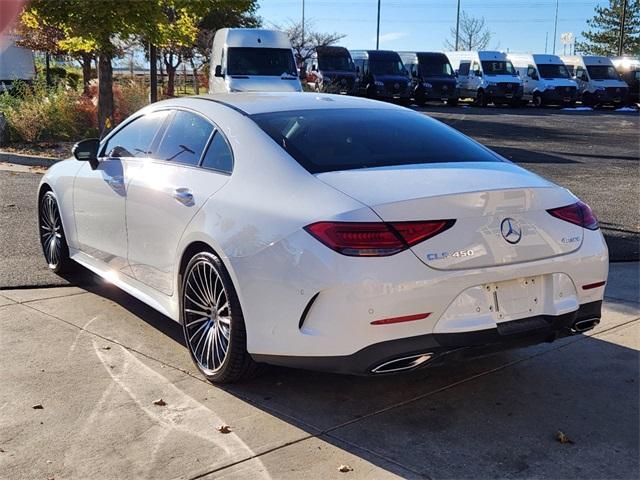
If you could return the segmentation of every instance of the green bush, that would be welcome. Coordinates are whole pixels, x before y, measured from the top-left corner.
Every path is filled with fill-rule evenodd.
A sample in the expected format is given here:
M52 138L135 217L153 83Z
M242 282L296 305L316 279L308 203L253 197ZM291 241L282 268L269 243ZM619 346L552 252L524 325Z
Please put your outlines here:
M20 83L15 84L14 92L10 95L6 93L0 95L0 109L5 115L9 129L9 134L12 141L34 143L45 141L74 140L89 136L97 136L97 116L96 107L91 99L82 96L80 92L61 84L48 88L44 80L38 80L31 85Z

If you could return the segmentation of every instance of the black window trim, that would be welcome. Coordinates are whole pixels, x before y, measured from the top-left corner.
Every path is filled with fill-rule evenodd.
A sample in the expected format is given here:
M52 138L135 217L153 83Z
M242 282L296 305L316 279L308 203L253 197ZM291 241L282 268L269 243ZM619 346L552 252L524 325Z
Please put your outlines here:
M221 130L217 128L215 128L206 145L204 149L199 162L197 166L202 169L218 173L227 176L231 176L234 170L235 164L235 157L229 141ZM205 157L212 145L215 137L219 132L222 138L225 143L231 155L231 171L229 172L222 170L210 167L204 166L203 163Z
M104 138L100 142L98 159L140 159L143 157L114 157L106 155L105 149L110 139L122 130L137 120L147 115L168 109L164 108L160 108L145 113L135 114L135 116L131 116L127 121L120 124L114 129ZM151 142L150 146L154 145L159 135L164 133L164 131L167 125L167 120L172 116L167 114L167 116L157 130Z

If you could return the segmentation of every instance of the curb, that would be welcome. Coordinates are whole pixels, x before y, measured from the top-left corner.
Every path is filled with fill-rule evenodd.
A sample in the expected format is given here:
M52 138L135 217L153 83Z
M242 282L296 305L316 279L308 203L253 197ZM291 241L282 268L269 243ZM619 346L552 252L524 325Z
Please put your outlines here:
M63 159L50 157L30 155L0 151L0 162L12 163L17 165L34 166L49 167Z

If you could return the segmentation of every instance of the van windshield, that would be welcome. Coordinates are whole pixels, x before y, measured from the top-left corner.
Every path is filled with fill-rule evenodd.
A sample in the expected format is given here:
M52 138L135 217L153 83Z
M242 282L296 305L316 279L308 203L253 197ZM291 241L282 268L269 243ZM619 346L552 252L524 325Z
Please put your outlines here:
M570 77L566 66L561 64L537 64L538 70L542 78L549 79L555 79L559 78L564 79Z
M419 63L420 75L423 77L453 77L453 71L450 64L446 58L444 58L421 56L419 59Z
M613 66L601 65L594 65L590 66L586 66L590 77L594 80L619 80L619 76L617 72Z
M283 74L296 75L296 68L294 63L292 51L290 49L268 48L255 48L233 47L228 49L227 69L226 74L231 75L274 76L280 76Z
M332 71L351 72L355 71L355 67L352 60L349 56L325 55L318 55L318 66L320 70L327 71Z
M453 129L420 113L404 109L372 108L337 108L273 112L251 115L253 121L310 173L404 165L459 162L501 162L500 158L487 149Z
M375 75L395 75L393 76L407 75L403 64L399 58L387 57L383 57L379 58L373 58L369 60L370 72Z
M510 61L482 61L482 68L484 73L488 75L511 75L515 76L516 74L515 70L513 66Z

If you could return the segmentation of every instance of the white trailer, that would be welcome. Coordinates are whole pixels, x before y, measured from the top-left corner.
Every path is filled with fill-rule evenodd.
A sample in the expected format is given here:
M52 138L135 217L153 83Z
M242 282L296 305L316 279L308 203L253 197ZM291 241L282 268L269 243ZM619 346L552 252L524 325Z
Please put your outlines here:
M16 41L20 38L13 35L0 35L0 92L11 89L13 84L16 80L27 82L32 82L36 75L34 55L31 50L16 45Z

